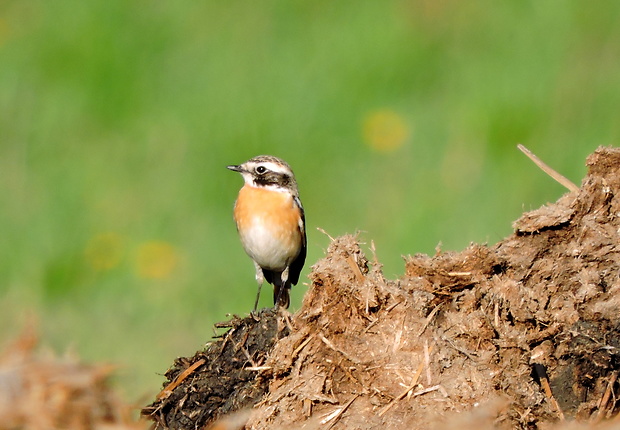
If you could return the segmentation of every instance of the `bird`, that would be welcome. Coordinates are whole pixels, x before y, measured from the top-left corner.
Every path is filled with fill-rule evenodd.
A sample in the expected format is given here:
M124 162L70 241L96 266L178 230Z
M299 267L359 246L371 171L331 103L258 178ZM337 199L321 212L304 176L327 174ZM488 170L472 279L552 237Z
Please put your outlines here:
M256 311L264 279L274 287L273 295L274 307L288 309L290 302L290 287L297 284L306 258L307 242L304 210L299 195L297 183L291 167L283 160L277 157L268 155L259 155L239 165L227 165L228 170L240 173L244 180L244 185L240 190L234 205L233 216L243 248L255 265L258 290L254 305Z

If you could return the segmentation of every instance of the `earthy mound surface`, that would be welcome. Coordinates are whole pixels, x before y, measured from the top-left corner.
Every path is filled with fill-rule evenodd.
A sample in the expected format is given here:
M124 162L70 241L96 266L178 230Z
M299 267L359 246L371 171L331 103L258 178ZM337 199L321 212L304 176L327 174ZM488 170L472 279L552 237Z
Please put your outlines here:
M464 251L406 257L405 275L399 280L385 280L378 262L369 263L352 235L333 240L325 257L312 268L312 284L299 311L291 316L262 311L258 316L232 320L229 332L193 357L178 359L167 373L167 387L143 413L154 420L157 428L192 429L204 427L233 411L244 410L224 428L278 429L283 428L400 429L423 428L547 428L563 421L574 421L571 428L581 428L581 422L601 428L617 418L617 407L620 336L620 150L601 148L588 158L589 171L579 191L566 194L558 202L523 215L514 225L515 233L495 246L472 245Z
M147 429L146 423L137 421L133 418L135 406L123 403L111 387L108 379L113 369L108 365L91 365L82 363L77 358L68 356L59 357L51 353L43 354L39 352L37 347L38 339L30 328L18 339L3 349L0 355L0 430L31 429L35 430L52 429L81 430L103 429L128 430Z

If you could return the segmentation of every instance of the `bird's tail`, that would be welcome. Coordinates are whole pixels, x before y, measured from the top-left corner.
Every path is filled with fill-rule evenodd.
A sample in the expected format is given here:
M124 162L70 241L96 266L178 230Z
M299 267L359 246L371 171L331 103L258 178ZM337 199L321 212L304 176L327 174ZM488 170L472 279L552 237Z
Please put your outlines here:
M274 302L274 306L281 307L287 310L290 304L290 293L291 285L289 281L282 283L274 282L274 292L273 296Z
M288 309L290 302L290 295L291 283L288 279L284 280L287 275L282 272L277 272L263 269L263 272L265 279L269 283L273 284L274 290L273 294L274 306Z

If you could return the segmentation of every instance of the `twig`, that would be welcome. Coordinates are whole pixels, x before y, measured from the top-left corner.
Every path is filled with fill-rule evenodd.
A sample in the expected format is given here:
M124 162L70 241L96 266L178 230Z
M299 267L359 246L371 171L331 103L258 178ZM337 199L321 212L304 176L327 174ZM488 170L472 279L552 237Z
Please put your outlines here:
M351 255L346 256L346 260L349 265L354 273L355 276L358 282L364 282L365 278L359 267Z
M423 326L418 334L419 338L424 332L436 314L440 308L442 304L439 304L431 311L427 317Z
M256 366L254 367L245 367L244 370L252 371L256 371L260 372L272 369L274 367L270 366Z
M392 408L396 403L404 398L417 384L420 376L423 371L425 364L423 360L418 367L411 383L401 394L394 399L387 405L383 408L381 410L378 415L382 416ZM432 344L429 348L429 355L432 351L433 347Z
M283 317L285 323L290 332L294 332L295 330L293 329L290 312L282 308L278 308L280 313ZM281 329L277 330L280 331L280 330Z
M578 187L572 182L568 179L554 170L537 157L537 156L524 146L521 143L516 146L542 170L548 175L556 181L565 187L570 191L579 191L579 187Z
M428 340L425 340L424 347L424 355L426 370L427 385L431 386L432 378L430 366L430 353L428 344Z
M371 328L379 322L381 320L378 318L374 318L376 319L372 320L370 324L364 329L364 333L367 333L370 329Z
M320 232L324 234L333 242L335 239L330 235L323 229L319 227L317 227L317 230Z
M373 255L373 265L378 266L376 265L380 265L376 252L376 248L375 244L373 240L371 240L371 242L370 249Z
M437 385L417 391L412 394L412 397L415 397L435 391L440 391L444 397L447 397L447 394L441 385Z
M331 421L330 425L325 429L329 430L333 427L340 417L359 396L360 395L356 394L345 404L339 409L330 414L325 418L321 422L321 424L325 424Z
M598 405L598 410L594 420L595 422L599 422L603 417L604 412L610 397L613 391L613 387L618 377L618 371L614 371L611 376L606 389L603 396Z
M534 367L534 371L538 377L538 378L546 396L555 410L556 410L561 421L565 421L565 417L562 410L557 401L553 395L549 382L545 367L542 365L536 363L532 366Z
M156 400L161 400L166 398L170 396L175 388L176 388L191 374L199 367L205 363L205 359L200 359L194 363L181 373L156 396Z
M246 343L250 333L248 330L243 336L243 337L239 343L235 345L235 347L243 352L249 362L251 363L252 367L256 367L257 365L252 358L245 346Z
M399 301L394 303L387 308L386 309L386 313L388 313L392 310L397 306L404 302L403 301Z
M314 335L309 335L293 352L291 356L294 360L296 358L299 353L314 337Z
M549 399L552 404L557 411L560 419L562 421L566 420L562 410L559 405L557 401L553 395L547 378L545 378L541 380L541 384L542 384L546 395Z

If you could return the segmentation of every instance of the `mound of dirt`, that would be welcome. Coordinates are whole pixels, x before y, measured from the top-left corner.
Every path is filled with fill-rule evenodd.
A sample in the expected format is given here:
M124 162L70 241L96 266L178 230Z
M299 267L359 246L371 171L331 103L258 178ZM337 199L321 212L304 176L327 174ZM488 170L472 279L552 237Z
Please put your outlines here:
M45 354L36 353L37 339L31 327L11 345L5 348L0 355L0 430L37 429L89 430L96 429L138 430L147 428L147 423L136 421L132 416L134 406L122 402L111 387L108 380L113 369L110 365L90 365L82 363L75 357L57 357L51 353Z
M227 334L191 358L178 359L167 373L166 388L143 414L155 420L156 428L193 429L212 424L224 415L239 409L248 411L227 428L267 429L288 428L396 429L413 428L547 428L586 421L597 427L618 425L618 383L620 336L618 310L620 303L620 149L601 148L588 158L589 171L579 191L566 194L558 202L525 214L514 224L515 233L492 247L474 244L461 252L440 252L432 257L419 254L405 259L405 275L397 280L385 280L379 261L369 263L353 235L333 240L325 257L312 268L312 284L299 311L292 316L265 311L244 319L234 319Z
M178 358L165 375L170 381L158 395L154 404L142 410L142 414L151 418L156 422L158 428L197 428L195 424L202 426L223 415L250 407L257 403L268 389L268 379L256 377L267 369L263 364L277 339L286 336L289 332L289 328L282 325L285 320L279 319L274 310L266 309L259 314L243 319L235 317L230 321L216 325L219 328L230 328L219 341L209 343L204 351L200 351L190 358Z

